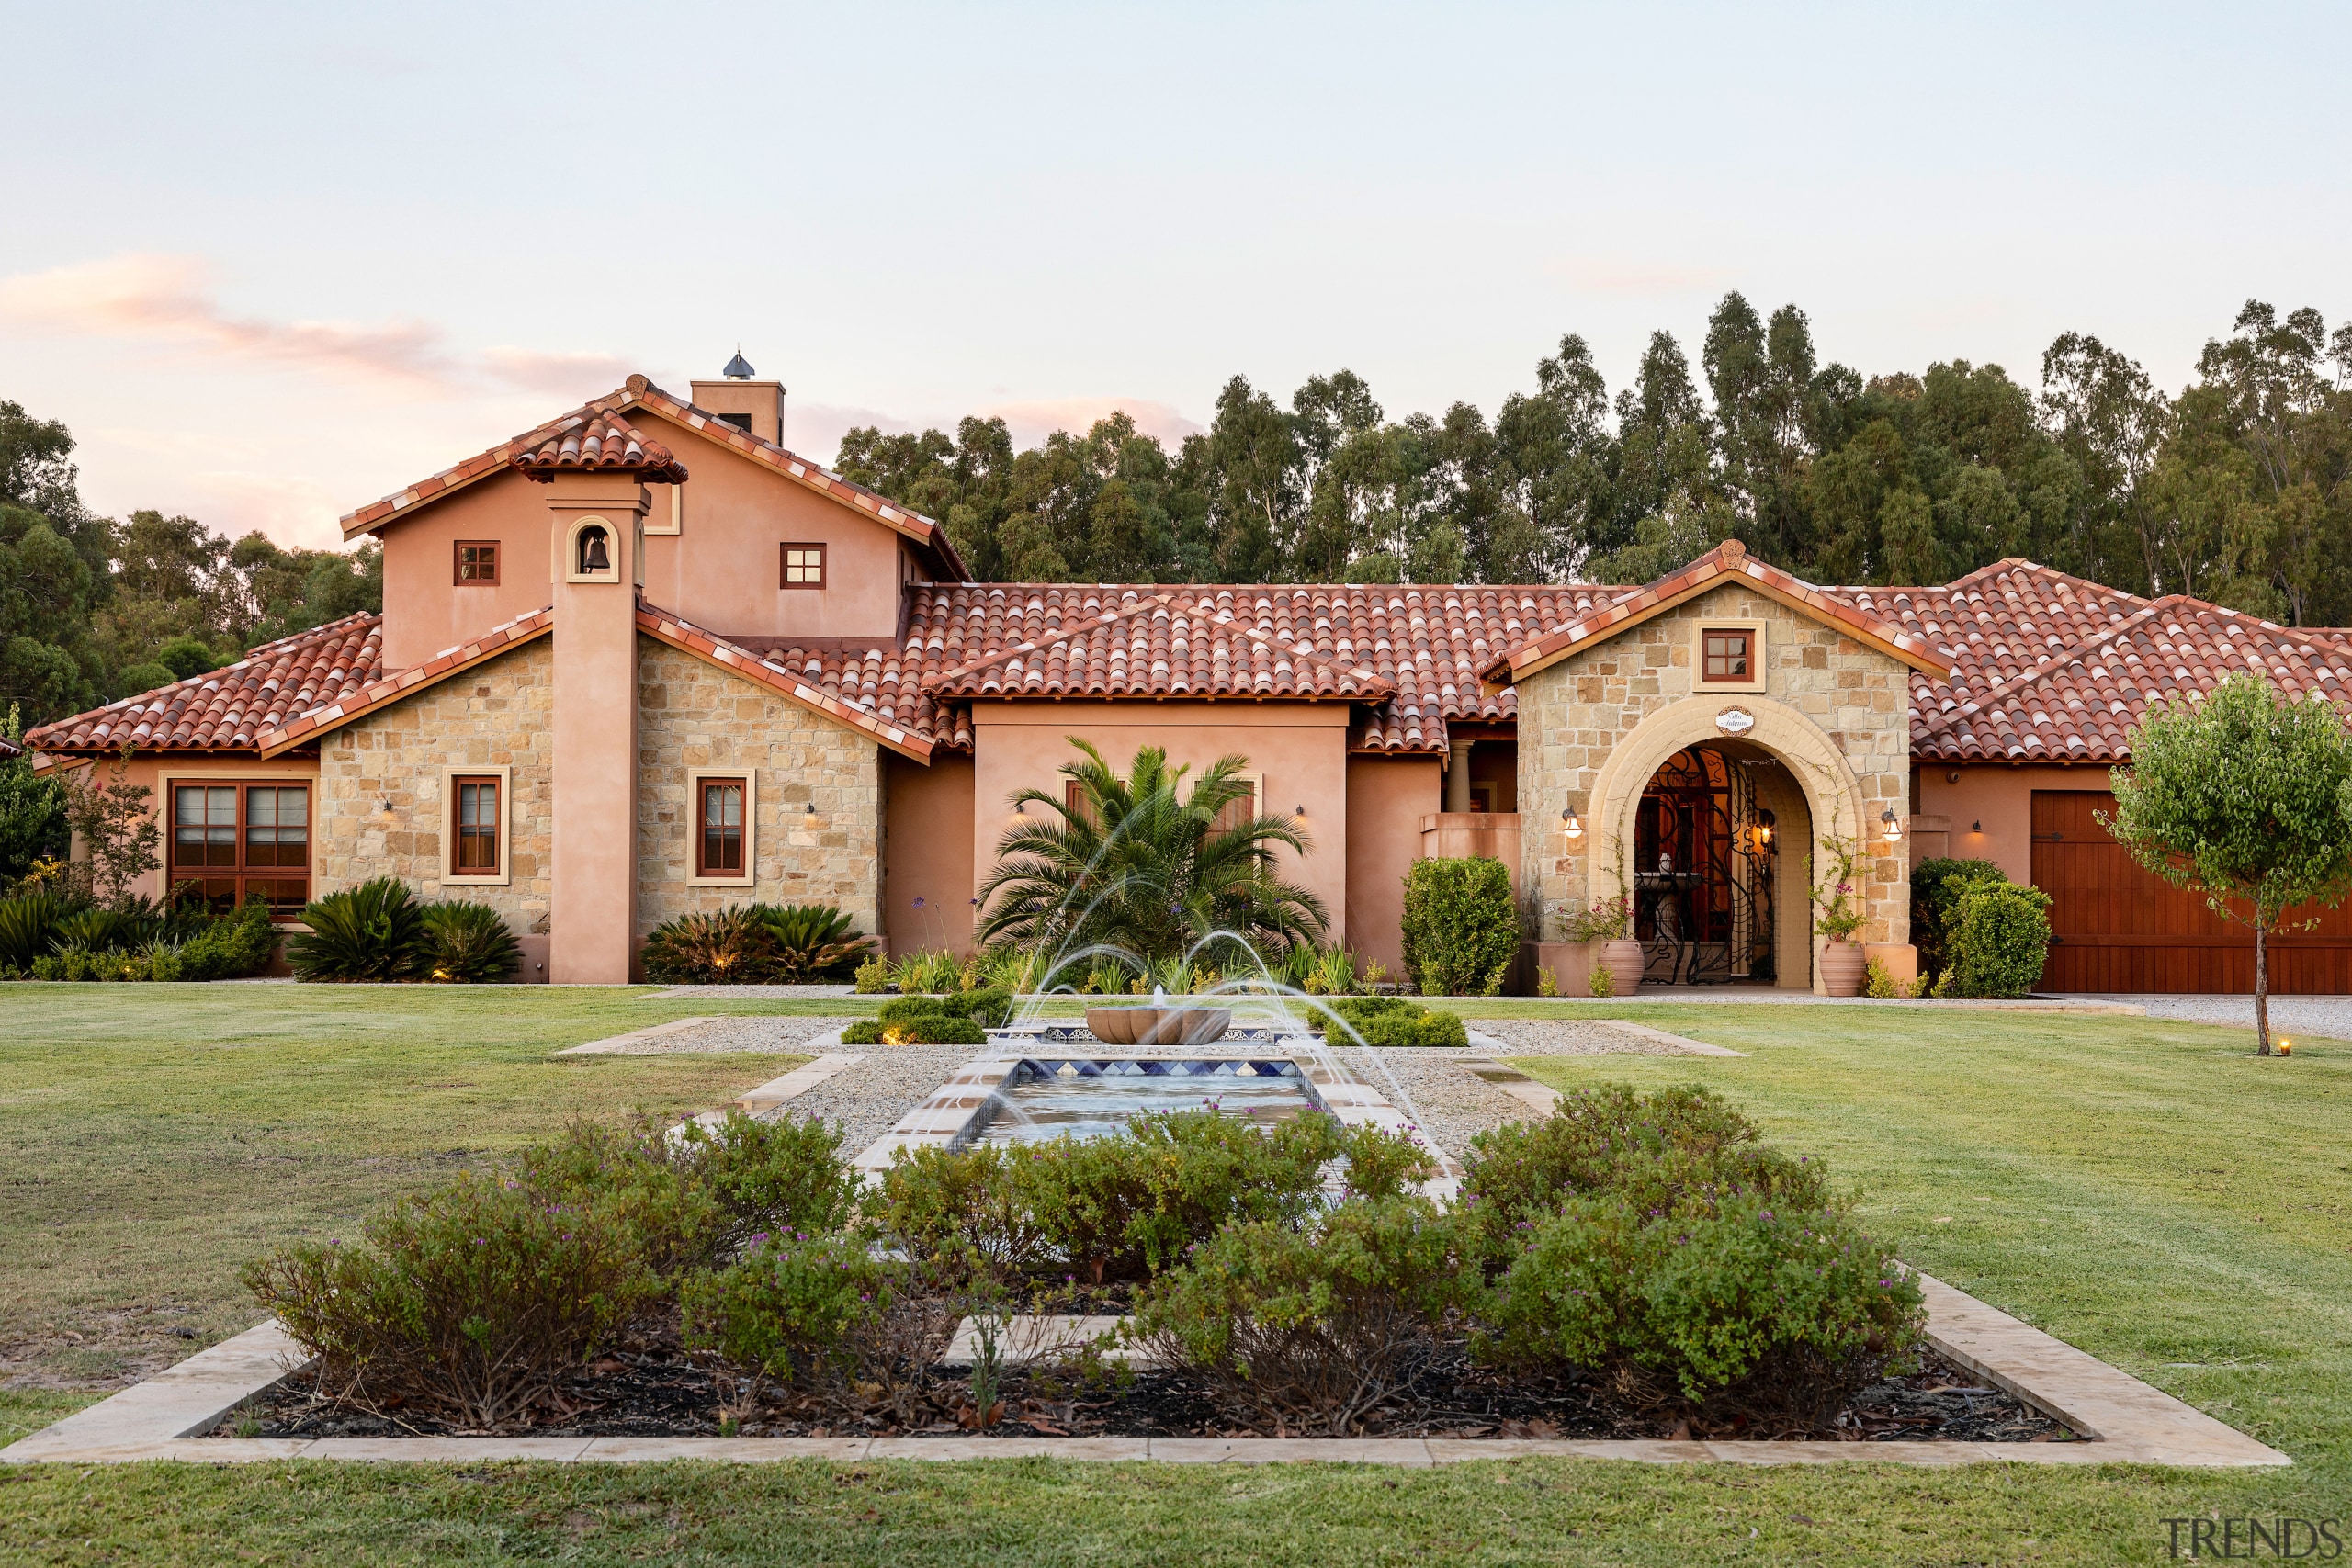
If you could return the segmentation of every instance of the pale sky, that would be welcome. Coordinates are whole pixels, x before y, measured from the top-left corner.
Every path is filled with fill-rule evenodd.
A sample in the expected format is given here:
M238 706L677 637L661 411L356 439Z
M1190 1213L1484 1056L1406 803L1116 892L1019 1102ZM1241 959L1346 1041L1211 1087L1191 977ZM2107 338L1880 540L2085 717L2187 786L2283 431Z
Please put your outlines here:
M0 395L74 428L86 499L116 515L146 505L311 546L335 540L334 518L643 372L680 393L736 350L788 387L786 444L825 461L851 423L898 428L1003 412L1023 440L1122 405L1163 435L1200 426L1236 371L1284 400L1306 376L1350 367L1395 416L1469 399L1491 413L1568 331L1588 336L1614 390L1654 328L1673 330L1694 358L1706 315L1726 288L1809 312L1821 355L1873 373L1956 357L2000 363L2030 386L2056 333L2096 333L2176 389L2247 298L2352 313L2352 120L2342 101L2352 9L2342 6L62 6L0 0L9 72L0 100Z

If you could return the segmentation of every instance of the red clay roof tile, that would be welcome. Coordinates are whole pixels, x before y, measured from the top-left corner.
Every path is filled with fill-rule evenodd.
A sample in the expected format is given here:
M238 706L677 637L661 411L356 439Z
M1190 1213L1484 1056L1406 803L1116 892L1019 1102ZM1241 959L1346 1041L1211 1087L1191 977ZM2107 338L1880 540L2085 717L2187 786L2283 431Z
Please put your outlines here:
M129 743L144 751L252 751L261 735L293 716L341 699L382 676L380 615L363 613L256 647L234 664L36 728L24 737L27 749L53 753L111 752Z
M689 476L666 446L640 433L617 412L605 409L583 424L548 434L540 442L514 452L509 464L534 479L549 480L559 472L590 472L636 475L650 482L681 483Z

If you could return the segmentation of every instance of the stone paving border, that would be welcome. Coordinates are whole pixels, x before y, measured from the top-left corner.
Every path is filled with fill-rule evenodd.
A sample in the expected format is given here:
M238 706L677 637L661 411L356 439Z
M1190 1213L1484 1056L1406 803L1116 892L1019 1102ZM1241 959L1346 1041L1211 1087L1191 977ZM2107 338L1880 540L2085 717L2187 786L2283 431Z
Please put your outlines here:
M1624 1021L1612 1019L1597 1021L1603 1026L1672 1048L1677 1054L1720 1057L1746 1057L1749 1054ZM1540 1048L1521 1046L1465 1026L1468 1044L1498 1056L1530 1057L1554 1055ZM1606 1055L1610 1053L1581 1053L1577 1055Z
M1990 1461L2049 1464L2149 1463L2197 1469L2291 1465L2293 1460L2140 1381L1930 1277L1920 1275L1930 1315L1929 1342L1944 1355L2066 1424L2090 1440L2067 1443L1461 1439L1102 1438L201 1438L245 1398L265 1389L302 1360L298 1346L272 1321L216 1346L0 1450L0 1462L108 1463L165 1459L201 1462L245 1462L281 1459L473 1462L522 1459L633 1462L694 1458L739 1462L817 1458L845 1461L1004 1459L1035 1456L1072 1460L1245 1463L1295 1461L1361 1462L1421 1467L1476 1460L1574 1457L1648 1462L1797 1463L1883 1462L1940 1467Z
M563 1049L552 1054L558 1055L613 1054L623 1053L628 1046L718 1021L718 1016L694 1016L682 1018L627 1033Z
M864 1053L822 1052L799 1067L749 1090L736 1098L735 1104L748 1114L758 1116L773 1111L839 1072L865 1059ZM838 1045L837 1034L831 1043Z

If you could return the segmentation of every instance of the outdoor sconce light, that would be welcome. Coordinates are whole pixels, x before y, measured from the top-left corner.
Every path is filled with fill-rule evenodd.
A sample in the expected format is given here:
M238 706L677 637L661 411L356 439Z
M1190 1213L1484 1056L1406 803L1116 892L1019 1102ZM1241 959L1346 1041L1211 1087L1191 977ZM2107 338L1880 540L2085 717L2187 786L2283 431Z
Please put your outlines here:
M1013 809L1013 815L1026 817L1026 800L1020 800L1015 803Z
M1581 837L1584 830L1579 818L1572 807L1562 810L1562 830L1565 837L1570 840L1574 840Z
M1883 826L1884 837L1889 843L1898 842L1902 836L1902 827L1890 807L1882 812L1881 822Z
M1772 826L1769 823L1758 823L1754 826L1751 834L1755 853L1761 854L1768 851L1772 834Z
M1981 834L1983 830L1980 819L1972 820L1972 832Z
M802 820L804 827L813 829L820 825L820 818L812 801L803 806Z

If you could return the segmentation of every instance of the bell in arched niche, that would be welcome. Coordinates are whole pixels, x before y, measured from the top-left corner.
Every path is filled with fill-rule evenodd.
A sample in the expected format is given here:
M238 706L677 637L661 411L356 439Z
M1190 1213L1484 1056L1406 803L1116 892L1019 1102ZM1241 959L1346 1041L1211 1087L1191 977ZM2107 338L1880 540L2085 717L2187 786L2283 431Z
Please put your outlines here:
M606 530L601 525L591 525L581 531L577 540L578 555L577 570L582 575L608 572L613 570Z

